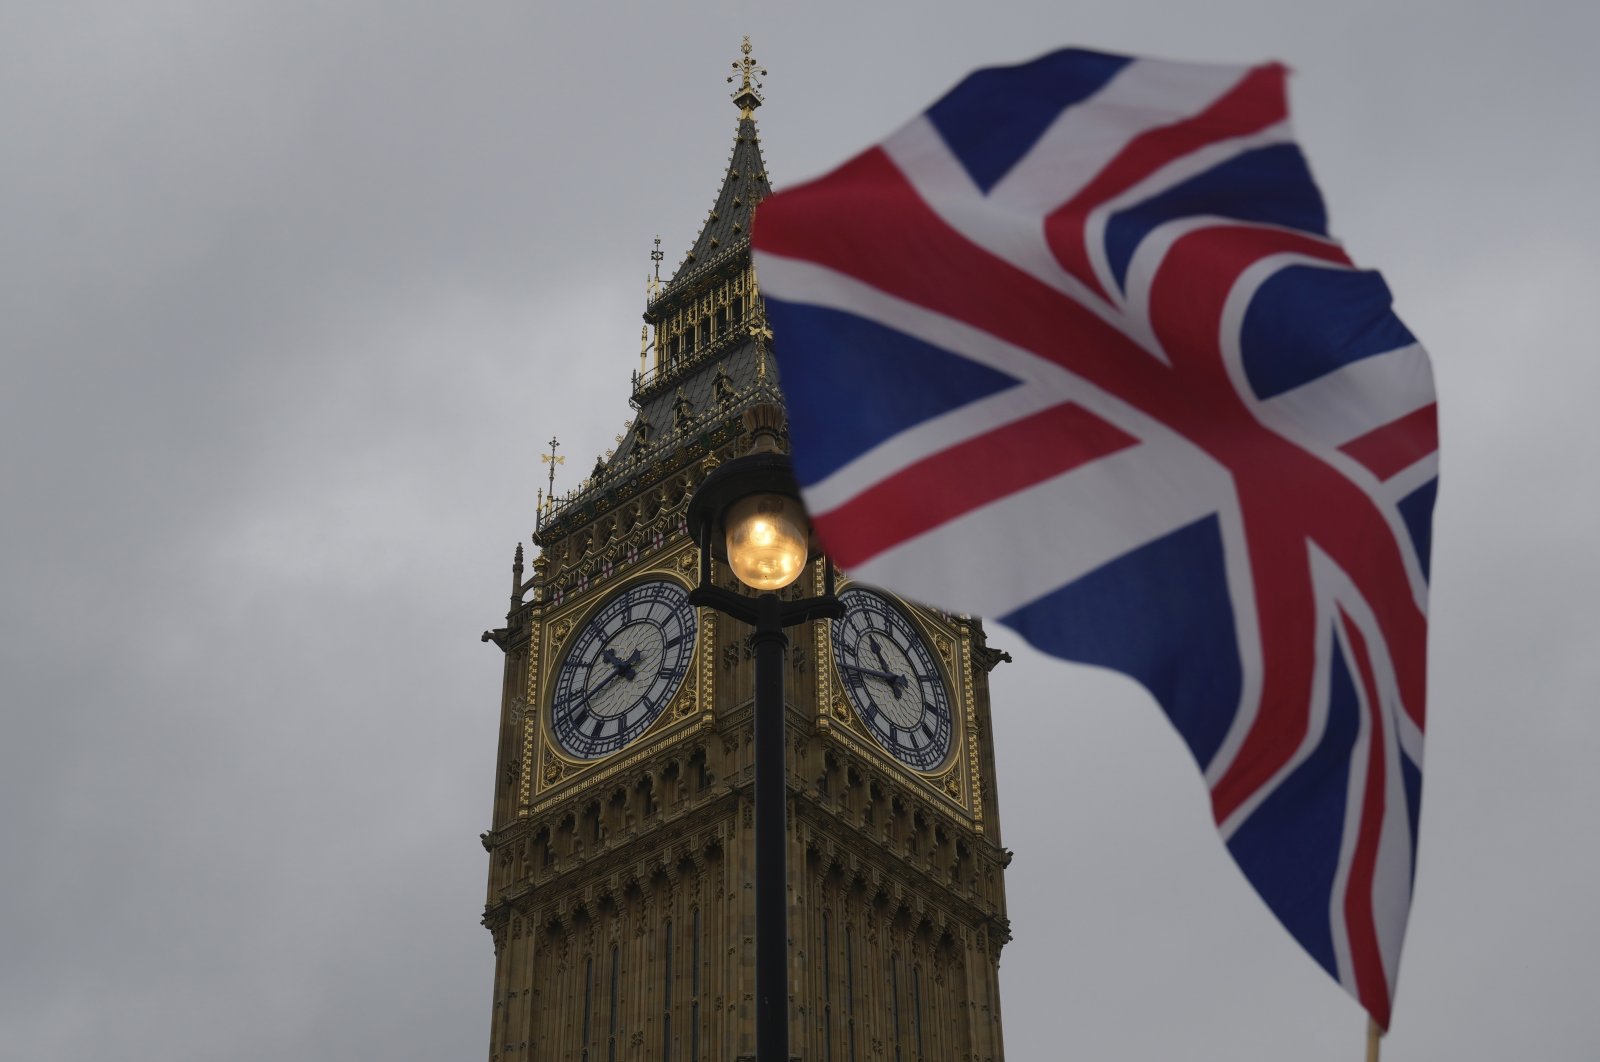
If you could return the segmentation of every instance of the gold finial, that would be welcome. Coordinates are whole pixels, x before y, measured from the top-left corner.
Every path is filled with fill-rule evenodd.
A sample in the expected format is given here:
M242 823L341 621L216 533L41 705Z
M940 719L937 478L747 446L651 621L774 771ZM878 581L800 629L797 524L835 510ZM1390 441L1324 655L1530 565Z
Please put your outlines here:
M641 325L641 344L639 374L642 378L646 371L648 343L648 325Z
M740 109L740 120L752 117L754 110L763 103L759 92L763 85L762 79L767 75L767 70L759 65L751 56L752 50L749 35L744 35L741 50L744 58L731 64L734 71L740 78L740 85L732 97L733 101ZM734 82L734 77L730 75L726 80L730 83Z
M773 334L765 319L761 318L748 326L748 333L754 339L758 357L757 376L757 381L765 381L767 376L767 345L772 338Z

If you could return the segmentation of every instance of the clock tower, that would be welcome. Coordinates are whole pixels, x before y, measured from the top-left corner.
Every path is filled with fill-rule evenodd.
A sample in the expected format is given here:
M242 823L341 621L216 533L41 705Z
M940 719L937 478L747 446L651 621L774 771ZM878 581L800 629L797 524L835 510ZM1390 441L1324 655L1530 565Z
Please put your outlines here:
M754 1054L753 662L744 625L687 602L700 564L684 522L688 499L712 467L744 452L752 429L783 402L747 240L752 213L770 188L754 118L762 85L747 42L732 79L739 113L733 149L711 212L678 268L647 300L644 350L629 401L636 412L619 444L574 491L541 504L530 573L518 545L506 626L484 634L504 652L503 688L484 915L496 956L489 1059L559 1062L727 1062ZM999 659L978 621L922 607L841 577L844 617L794 628L787 659L789 979L791 1054L808 1062L998 1062L1002 1057L997 956L1009 936L989 721L988 672ZM822 592L821 560L784 594ZM738 586L719 565L718 585Z

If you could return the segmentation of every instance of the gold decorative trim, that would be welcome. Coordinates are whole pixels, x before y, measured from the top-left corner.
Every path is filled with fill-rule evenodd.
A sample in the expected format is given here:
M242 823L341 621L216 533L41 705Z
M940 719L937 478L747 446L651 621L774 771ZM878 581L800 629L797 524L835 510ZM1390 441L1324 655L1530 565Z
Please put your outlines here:
M552 786L560 782L566 773L566 767L559 757L553 756L551 746L546 742L544 748L544 763L542 771L542 777L546 787Z
M663 748L656 742L649 742L650 748L638 748L630 753L618 753L611 760L594 761L604 766L589 772L571 788L556 794L545 796L530 807L529 812L533 815L542 814L556 804L569 799L593 787L603 784L642 762L662 754ZM567 771L567 780L571 781L572 764L562 758L562 762ZM635 745L646 742L647 735L635 740ZM676 725L669 731L663 732L662 737L679 729Z
M827 726L827 708L832 702L831 692L832 676L835 670L832 651L831 638L833 619L814 623L814 648L817 665L812 669L816 679L815 702L820 726ZM826 561L820 557L814 562L812 592L820 593L826 582Z
M971 808L974 830L981 836L984 832L984 813L980 773L980 759L978 741L974 686L971 665L971 639L970 628L963 626L960 632L960 673L962 678L965 707L965 719Z
M542 608L536 606L531 620L525 688L521 721L523 750L518 788L518 816L525 816L530 802L534 771L534 735L538 729L539 679L541 649Z
M708 607L700 607L698 616L701 657L700 661L698 703L701 719L709 724L715 713L716 612Z

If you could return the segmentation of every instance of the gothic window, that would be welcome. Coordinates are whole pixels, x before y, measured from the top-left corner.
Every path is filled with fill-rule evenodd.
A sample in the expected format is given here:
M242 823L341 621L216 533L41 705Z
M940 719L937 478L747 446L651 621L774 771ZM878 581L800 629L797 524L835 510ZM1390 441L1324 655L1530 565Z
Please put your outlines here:
M923 1062L925 1056L922 1029L921 984L921 965L916 963L913 967L912 994L912 1002L913 1040L915 1047L917 1062Z
M581 1055L583 1062L587 1062L589 1055L592 1009L593 969L593 961L592 956L586 958L584 980L584 995L582 1037L582 1051Z
M853 987L854 961L854 939L853 928L848 922L845 931L846 995L846 1015L847 1039L850 1062L856 1062L855 1011L855 995Z
M673 760L664 767L661 774L662 779L665 803L669 807L675 807L678 803L682 794L680 783L680 770L678 761Z
M644 803L644 813L646 817L652 816L659 811L659 803L655 792L654 779L647 775L640 783L640 788Z
M715 323L715 335L720 336L724 334L729 326L729 308L725 305L717 311Z
M617 1062L617 1044L619 1009L620 959L619 945L612 944L611 956L610 1010L608 1032L608 1062Z
M699 1000L701 989L701 918L700 909L696 907L693 912L691 949L691 1017L689 1051L689 1062L699 1062L699 1039L700 1035Z
M832 997L830 921L829 911L824 910L821 917L823 981L823 1028L824 1062L833 1062L833 1046L831 1025Z
M897 1062L902 1062L900 995L899 987L901 962L899 954L893 954L891 961L890 996L891 1008L891 1024L894 1040L894 1057Z
M553 854L549 828L545 827L535 836L535 849L539 854L541 868L548 868L553 863Z
M673 968L672 935L673 924L670 918L665 921L663 936L663 1021L662 1056L663 1062L671 1062L672 1030L671 1032Z

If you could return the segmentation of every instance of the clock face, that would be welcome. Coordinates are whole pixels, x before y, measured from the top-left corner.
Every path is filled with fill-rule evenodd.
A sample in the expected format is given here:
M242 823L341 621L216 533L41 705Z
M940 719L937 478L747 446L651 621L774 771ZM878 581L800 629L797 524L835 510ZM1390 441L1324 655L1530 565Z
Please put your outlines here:
M578 758L593 759L613 753L643 733L657 719L679 687L691 663L696 626L695 612L684 589L676 582L657 580L632 585L614 596L587 620L565 655L555 680L552 710L553 731L561 747Z
M852 587L838 594L846 613L833 622L832 639L835 661L852 706L880 744L909 766L926 772L940 766L949 754L952 732L950 698L933 651L906 614L885 596L864 588Z

